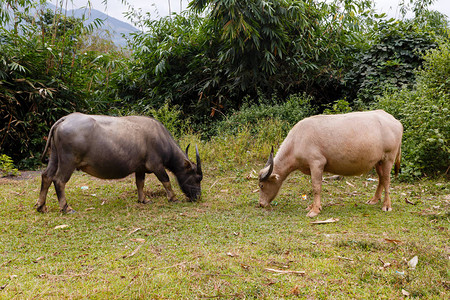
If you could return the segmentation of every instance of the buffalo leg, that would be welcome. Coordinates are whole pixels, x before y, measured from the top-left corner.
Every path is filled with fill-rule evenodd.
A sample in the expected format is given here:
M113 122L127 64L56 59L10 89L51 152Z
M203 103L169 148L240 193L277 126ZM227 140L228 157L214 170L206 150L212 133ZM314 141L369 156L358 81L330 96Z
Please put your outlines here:
M41 176L41 187L39 197L37 202L35 206L38 212L46 213L48 210L45 204L46 204L46 199L49 187L50 187L56 172L58 166L58 162L56 152L52 151L50 155L50 157L49 162L47 167L44 171Z
M383 204L382 209L384 211L390 211L392 210L392 206L390 196L390 173L392 168L393 162L391 162L387 161L383 163L382 168L382 174L384 175L379 178L380 181L383 185L385 191L385 195Z
M71 213L75 211L67 204L65 193L65 188L66 182L65 182L58 180L54 180L53 182L55 187L56 193L57 195L60 208L60 211L64 213Z
M64 213L70 213L75 212L68 204L66 200L65 192L65 188L66 184L69 180L74 170L75 170L74 159L71 155L66 155L58 158L59 163L57 172L53 180L59 204L60 211Z
M145 179L145 173L143 172L136 172L135 174L137 190L138 194L138 202L144 204L151 203L151 200L147 200L146 202L145 195L143 190Z
M389 161L380 161L376 166L376 170L379 177L379 181L378 184L377 189L374 196L366 203L371 204L375 204L381 199L383 188L385 193L382 209L384 211L392 211L389 188L390 190L390 174L393 162Z
M322 208L321 205L321 193L322 181L323 169L323 165L317 165L313 167L311 167L311 179L313 191L314 199L312 205L309 206L309 211L307 215L309 217L313 217L317 216L320 212Z
M372 205L377 204L380 199L381 199L384 186L383 187L382 181L383 175L383 171L382 166L383 162L379 161L375 166L376 171L378 175L379 179L377 187L375 194L371 199L367 201L367 204L371 204Z
M161 169L161 170L154 172L159 181L162 183L166 191L168 199L171 202L176 202L177 200L175 194L172 189L170 182L169 177L167 173L164 169Z

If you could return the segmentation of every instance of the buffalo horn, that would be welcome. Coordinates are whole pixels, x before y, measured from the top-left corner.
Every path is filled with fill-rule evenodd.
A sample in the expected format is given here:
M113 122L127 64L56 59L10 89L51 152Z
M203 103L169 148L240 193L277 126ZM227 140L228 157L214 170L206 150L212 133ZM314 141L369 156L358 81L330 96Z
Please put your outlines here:
M186 157L189 158L188 152L190 145L191 144L188 144L185 151Z
M197 172L200 176L201 174L202 176L201 163L200 157L197 145L196 146L196 156L197 168Z
M273 163L274 165L273 158L274 151L273 149L273 145L271 151L271 152L268 160L263 170L264 172L262 173L260 177L260 181L264 181L267 180L272 173L273 169Z

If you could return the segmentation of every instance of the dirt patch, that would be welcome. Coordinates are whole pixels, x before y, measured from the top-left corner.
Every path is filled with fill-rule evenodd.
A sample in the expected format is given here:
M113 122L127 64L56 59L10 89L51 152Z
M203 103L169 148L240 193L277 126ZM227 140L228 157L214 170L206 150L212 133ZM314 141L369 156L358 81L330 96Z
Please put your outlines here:
M41 175L42 171L38 170L40 171L19 171L20 173L20 175L16 176L10 176L0 177L0 183L9 181L24 180L31 179L33 178Z

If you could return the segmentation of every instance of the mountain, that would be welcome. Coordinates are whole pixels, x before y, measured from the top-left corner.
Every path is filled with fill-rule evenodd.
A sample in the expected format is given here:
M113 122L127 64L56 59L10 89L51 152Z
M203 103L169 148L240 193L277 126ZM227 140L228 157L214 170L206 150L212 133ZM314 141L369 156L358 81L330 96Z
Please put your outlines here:
M102 30L106 31L110 34L110 38L116 46L122 47L126 45L126 40L123 35L127 36L132 33L140 31L130 24L117 19L106 14L100 11L93 9L89 9L91 10L80 8L82 9L67 10L67 16L72 16L78 18L82 18L84 14L85 16L89 18L84 21L84 25L89 25L97 19L102 20L103 24L99 28ZM48 8L54 11L56 8L53 4L47 3Z

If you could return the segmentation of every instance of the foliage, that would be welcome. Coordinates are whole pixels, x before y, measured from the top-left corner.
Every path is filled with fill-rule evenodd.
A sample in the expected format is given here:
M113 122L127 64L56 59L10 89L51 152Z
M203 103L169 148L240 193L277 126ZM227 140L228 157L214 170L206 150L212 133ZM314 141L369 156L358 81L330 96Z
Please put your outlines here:
M239 110L237 110L223 120L217 123L216 127L217 135L235 135L243 129L249 129L251 134L263 134L270 135L269 130L266 125L269 120L277 120L281 130L284 135L299 121L316 113L316 108L311 104L312 98L305 95L293 95L280 103L273 97L269 100L261 96L254 104L248 98Z
M348 113L352 111L353 110L351 106L350 107L350 103L345 100L337 100L332 104L328 105L331 107L325 109L323 113L326 114L339 114Z
M353 63L353 67L346 75L344 81L346 85L348 99L359 99L366 103L374 101L375 97L382 94L386 88L395 88L412 87L415 81L414 70L421 65L422 61L421 54L427 50L436 47L436 39L429 31L420 29L413 21L388 20L379 23L374 29L376 34L370 48L360 53Z
M39 156L45 142L44 137L53 123L60 117L76 110L96 112L109 106L87 97L100 87L108 89L108 76L115 68L113 61L118 52L110 52L103 57L94 50L89 50L84 38L90 35L95 25L85 27L80 19L65 16L61 11L54 12L46 9L42 2L25 1L8 1L6 10L2 5L1 13L8 17L1 19L0 32L0 145L2 151L18 163L21 168L31 168L40 163Z
M181 117L181 111L178 105L172 105L168 100L164 105L157 109L152 108L148 110L148 114L149 114L153 117L161 122L168 129L170 133L176 137L181 137L182 134L186 133L189 128L188 120L183 120Z
M405 178L413 178L426 175L448 174L450 166L450 125L448 121L450 117L450 47L447 43L437 49L428 51L424 57L424 65L417 73L417 84L414 89L407 89L391 94L385 94L375 106L382 108L391 113L402 122L404 129L402 149L403 162L402 173Z
M12 159L8 156L4 154L0 154L0 174L2 174L2 176L15 176L19 175L19 171L18 170L14 165Z
M291 94L306 92L314 96L314 103L327 103L340 95L339 88L343 70L351 60L347 48L362 41L363 21L370 17L370 8L365 1L354 0L341 6L336 3L329 4L310 1L192 1L191 11L165 18L144 22L149 31L136 34L132 42L133 55L127 70L115 76L114 88L108 91L109 98L122 99L127 103L117 103L136 110L140 106L159 107L168 100L181 107L184 113L191 118L193 126L202 129L215 119L220 119L231 111L240 107L245 97L256 98L260 94L267 98L276 93L279 99L286 99Z

